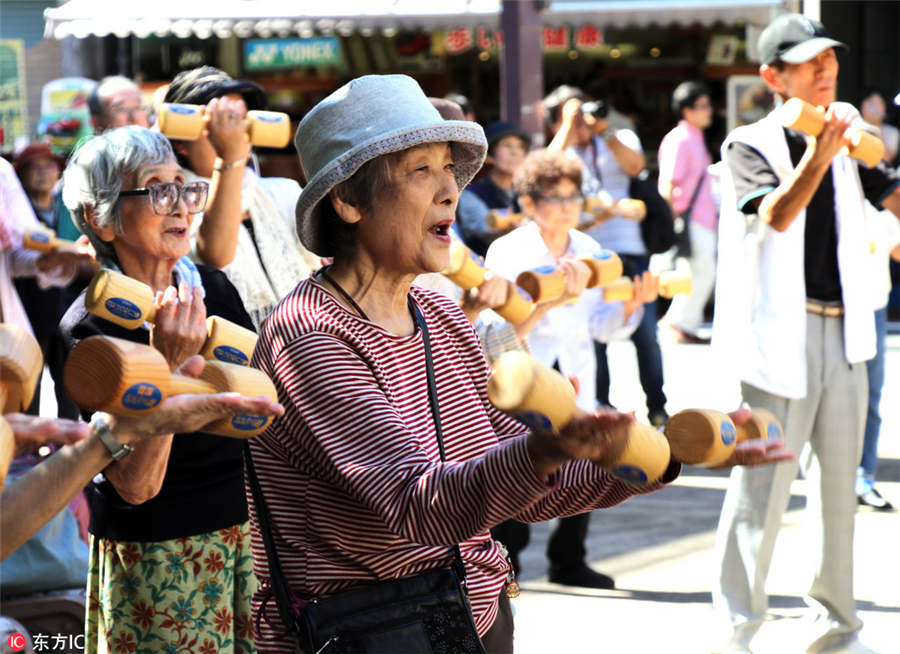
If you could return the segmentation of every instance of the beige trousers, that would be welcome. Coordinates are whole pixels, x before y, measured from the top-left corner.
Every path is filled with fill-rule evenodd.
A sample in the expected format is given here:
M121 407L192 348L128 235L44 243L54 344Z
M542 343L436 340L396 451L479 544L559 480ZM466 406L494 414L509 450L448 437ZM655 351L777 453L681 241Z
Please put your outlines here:
M856 614L853 593L853 543L856 506L854 484L866 414L867 382L865 362L850 364L844 358L842 318L827 318L807 313L807 355L808 391L806 399L787 399L743 383L743 399L752 406L770 409L782 422L787 447L798 455L798 461L758 467L735 467L732 472L716 535L716 554L720 569L712 599L715 610L728 623L734 648L746 648L765 617L769 605L765 587L775 542L790 496L790 487L799 466L807 480L807 519L810 537L806 556L796 562L798 566L811 566L813 582L807 593L807 602L821 617L809 639L813 652L816 644L855 633L863 626Z

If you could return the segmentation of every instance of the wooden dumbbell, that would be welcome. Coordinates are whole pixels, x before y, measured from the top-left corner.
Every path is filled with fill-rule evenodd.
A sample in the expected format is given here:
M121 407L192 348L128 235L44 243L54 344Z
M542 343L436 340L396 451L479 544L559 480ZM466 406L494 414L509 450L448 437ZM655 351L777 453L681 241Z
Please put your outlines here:
M94 276L85 294L85 307L91 313L129 329L136 329L146 321L153 323L155 318L154 293L148 285L115 271L103 268ZM205 359L248 365L258 338L256 333L217 316L209 316L207 320L207 340L200 353Z
M163 103L158 114L158 124L161 132L170 138L177 140L197 140L205 128L208 119L201 105ZM257 146L277 148L284 148L291 139L291 129L289 117L286 113L254 110L247 113L245 123L250 143Z
M53 230L42 228L26 230L23 236L23 248L45 253L56 251L62 251L81 252L80 246L74 242L57 238Z
M515 213L509 210L500 209L496 209L488 212L486 219L487 225L493 229L500 231L504 231L512 229L522 223L525 217L523 213Z
M69 353L64 372L64 384L74 402L84 409L105 411L115 415L142 416L152 412L168 397L179 394L209 394L221 392L236 392L247 397L266 396L277 402L277 394L271 380L261 371L255 368L208 360L199 379L171 373L167 362L161 353L151 347L121 339L102 336L93 336L83 340ZM271 417L241 414L212 423L199 431L237 438L248 438L263 432L271 422Z
M42 353L38 344L32 335L20 327L7 323L0 323L0 413L23 412L30 406L43 365ZM0 489L4 485L10 464L15 453L15 441L12 427L0 416Z
M32 335L20 327L3 322L0 326L0 409L5 413L25 411L31 404L43 364L42 352L37 342Z
M664 431L670 445L673 457L686 464L710 467L721 465L730 457L737 443L751 439L774 440L783 439L783 431L779 422L772 413L764 409L753 409L750 420L742 426L736 426L726 414L714 410L690 409L678 413L669 418Z
M679 273L675 271L665 271L659 275L659 296L666 298L671 298L676 294L689 294L692 290L692 276L688 273ZM604 301L628 301L634 298L634 285L632 279L627 277L622 277L603 287Z
M597 197L586 197L583 208L585 212L595 216L594 224L601 222L614 217L620 217L638 221L642 221L646 215L646 206L644 202L640 200L629 198L624 198L614 203L609 202L611 198Z
M556 299L562 296L565 291L565 273L553 266L544 266L518 274L516 283L521 287L537 302L544 302ZM622 274L623 269L621 259L613 252L606 249L589 257L581 258L580 261L584 262L591 270L591 275L586 288L592 288L605 285L619 278Z
M790 98L781 108L784 127L803 132L812 136L816 137L823 131L825 122L824 114L811 104L799 98ZM854 129L850 135L850 145L848 149L848 155L859 160L869 167L876 166L885 156L885 147L883 141L874 135L860 129Z
M551 368L540 363L530 355L521 351L510 351L501 355L494 364L492 374L488 382L488 397L496 407L512 415L534 430L557 432L575 417L587 415L575 405L575 389L563 376ZM611 474L627 482L638 485L654 482L662 476L671 461L669 444L663 435L651 427L634 422L629 428L627 444L619 457L608 469Z
M448 266L442 273L454 283L461 287L464 291L468 291L479 286L484 282L487 271L477 263L468 247L458 241L452 241L450 248L450 261ZM507 301L501 306L494 309L499 315L509 322L515 325L525 322L531 314L534 307L533 303L521 295L517 287L508 281Z

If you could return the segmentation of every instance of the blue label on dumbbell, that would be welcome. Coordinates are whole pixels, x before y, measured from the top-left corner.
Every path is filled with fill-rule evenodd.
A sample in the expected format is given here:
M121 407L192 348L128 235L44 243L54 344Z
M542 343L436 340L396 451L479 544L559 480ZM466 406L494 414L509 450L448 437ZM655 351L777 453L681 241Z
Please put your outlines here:
M162 394L159 388L152 384L148 383L138 383L126 390L121 399L122 405L129 409L138 410L148 410L157 406L160 402L162 398Z
M169 110L174 113L185 115L190 115L198 112L197 110L190 106L186 105L174 104L169 105Z
M612 475L628 483L635 484L635 485L646 484L648 480L647 474L640 468L632 465L624 464L625 465L616 466L610 471Z
M47 244L50 242L50 237L48 234L40 232L34 232L29 235L30 240L38 243Z
M552 273L556 271L556 267L552 265L545 265L532 269L532 272L539 274L547 274Z
M240 350L234 347L226 345L221 345L214 348L213 353L214 357L220 361L242 365L249 365L249 360L246 354Z
M767 440L781 440L783 437L782 432L779 426L773 422L770 422L767 427Z
M130 320L135 320L141 318L142 312L138 306L125 298L110 298L105 301L104 305L108 312L120 318Z
M232 426L238 430L249 431L258 429L264 425L269 418L265 416L257 416L245 414L238 414L233 417L231 421Z
M592 258L599 260L607 260L612 257L612 253L608 250L603 250L599 253L592 254Z
M729 421L724 421L721 423L720 430L721 440L724 445L729 446L733 444L736 440L736 432L733 424Z
M552 431L552 424L548 417L539 412L531 411L524 411L516 413L516 418L532 429L540 431Z
M255 118L260 121L273 123L282 122L284 117L277 114L263 114L255 114Z

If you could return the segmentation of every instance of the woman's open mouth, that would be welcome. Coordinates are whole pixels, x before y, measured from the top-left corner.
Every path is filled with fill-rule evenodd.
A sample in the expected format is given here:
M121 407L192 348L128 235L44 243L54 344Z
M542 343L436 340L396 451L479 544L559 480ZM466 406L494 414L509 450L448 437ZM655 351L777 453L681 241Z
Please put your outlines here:
M446 240L448 243L450 239L450 230L453 220L446 220L432 226L429 231L433 233L438 238L443 241Z
M164 234L178 238L184 238L188 235L188 231L186 227L176 227L165 230Z

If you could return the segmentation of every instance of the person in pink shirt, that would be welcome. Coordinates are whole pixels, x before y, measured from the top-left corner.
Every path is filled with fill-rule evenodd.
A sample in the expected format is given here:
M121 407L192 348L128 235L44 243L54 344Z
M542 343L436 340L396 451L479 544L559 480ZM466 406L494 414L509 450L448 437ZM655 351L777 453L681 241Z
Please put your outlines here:
M698 82L689 81L681 84L673 91L672 108L680 117L678 124L663 138L658 153L659 174L658 187L661 195L669 201L675 216L680 216L685 220L690 242L690 266L693 278L692 294L675 296L665 319L679 342L708 343L708 339L698 338L697 331L703 319L704 308L714 288L715 279L717 226L717 210L712 193L710 175L707 170L712 161L704 141L703 132L712 121L712 108L708 88Z

